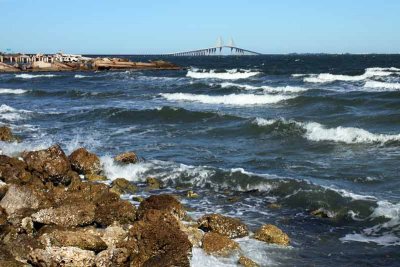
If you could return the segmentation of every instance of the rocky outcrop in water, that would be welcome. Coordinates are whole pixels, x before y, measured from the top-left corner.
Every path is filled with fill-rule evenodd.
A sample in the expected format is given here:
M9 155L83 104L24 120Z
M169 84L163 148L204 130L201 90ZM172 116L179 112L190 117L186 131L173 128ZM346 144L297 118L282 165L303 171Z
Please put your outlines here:
M88 151L84 148L80 148L71 153L70 157L69 155L69 160L71 164L72 169L80 174L86 175L93 174L99 174L101 171L100 159L94 154Z
M287 234L282 231L282 230L275 226L270 224L265 224L267 225L264 225L254 233L254 238L264 242L276 244L285 246L289 245L290 241L290 239Z
M243 237L248 235L248 229L246 225L242 223L239 219L229 217L218 214L208 214L210 215L205 215L198 220L199 227L206 232L210 231L216 233L226 236L230 238L234 238Z

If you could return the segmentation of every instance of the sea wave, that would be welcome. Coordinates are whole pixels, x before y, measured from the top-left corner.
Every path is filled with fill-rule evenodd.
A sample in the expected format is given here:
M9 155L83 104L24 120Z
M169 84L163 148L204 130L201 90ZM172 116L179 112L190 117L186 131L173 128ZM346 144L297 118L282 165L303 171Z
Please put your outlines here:
M226 82L219 85L223 88L227 88L234 87L247 90L263 90L264 92L271 93L298 93L303 92L309 90L306 88L299 87L293 86L283 86L279 87L263 86L256 86L244 84L242 84L232 83Z
M224 72L215 72L215 70L204 71L196 70L189 70L186 76L191 78L200 79L216 79L229 80L246 79L257 75L261 73L259 72L251 71L247 70L241 71L235 69L233 70L228 70Z
M333 128L329 128L319 123L315 122L299 122L291 120L284 120L286 119L276 120L272 119L268 120L261 118L255 118L254 123L260 126L267 126L272 125L276 123L281 123L289 125L294 125L301 128L304 132L303 136L309 140L314 141L330 141L334 142L350 144L363 143L384 143L396 141L400 141L400 134L380 134L372 133L366 130L360 128L352 127L344 127L340 126Z
M74 77L75 78L81 79L84 78L91 77L89 76L77 74L75 74Z
M4 88L0 88L0 94L23 94L27 92L27 90L21 89L12 89Z
M10 122L13 121L17 121L25 118L25 116L28 112L29 113L31 112L27 110L19 110L5 104L2 104L0 107L0 119L3 120Z
M217 96L207 95L201 95L185 93L164 93L160 95L168 100L175 101L182 101L197 102L207 104L215 104L236 105L240 106L251 105L255 105L272 104L280 102L294 97L290 96L278 95L272 95L264 94L266 95L244 94L216 95Z
M32 75L34 74L29 74L23 73L25 74L16 74L15 77L18 78L26 79L39 78L45 77L48 78L55 77L58 75L52 74L40 74Z
M363 86L366 88L374 88L384 91L393 91L400 90L400 83L381 82L379 81L366 81L365 85Z

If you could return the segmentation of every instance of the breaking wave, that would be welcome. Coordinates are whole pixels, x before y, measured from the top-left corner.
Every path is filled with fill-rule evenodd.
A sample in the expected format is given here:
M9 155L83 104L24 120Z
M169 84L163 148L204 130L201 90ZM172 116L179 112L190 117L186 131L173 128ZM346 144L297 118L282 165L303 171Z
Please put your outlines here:
M228 70L225 72L215 72L215 70L205 71L193 70L189 70L186 76L191 78L200 79L218 79L229 80L246 79L257 75L261 72L248 71L248 70L243 71L239 71L235 69L233 70Z
M379 89L383 91L391 91L400 90L400 83L378 82L380 81L367 81L364 86L366 88L374 88Z
M73 78L78 78L79 79L89 77L91 76L89 76L77 74L73 76L75 77Z
M50 74L40 74L32 75L34 74L29 74L23 73L25 74L16 74L15 77L18 78L26 79L39 78L44 77L48 78L55 77L58 75Z
M247 90L263 90L264 92L273 93L298 93L303 92L308 90L309 89L305 88L293 86L273 87L269 86L256 86L244 84L231 83L227 82L226 83L222 83L221 86L223 88L227 88L234 87Z
M13 121L17 121L22 119L26 116L23 116L31 111L23 110L19 110L5 104L2 104L0 107L0 119L3 120L10 122Z
M185 93L164 93L160 95L168 100L175 101L184 101L197 102L207 104L215 104L236 105L241 106L250 105L254 105L273 104L285 100L292 98L294 98L290 96L276 95L269 95L241 94L219 95L215 96L207 95L201 95Z
M0 94L22 94L27 92L27 90L19 89L12 89L4 88L0 88Z

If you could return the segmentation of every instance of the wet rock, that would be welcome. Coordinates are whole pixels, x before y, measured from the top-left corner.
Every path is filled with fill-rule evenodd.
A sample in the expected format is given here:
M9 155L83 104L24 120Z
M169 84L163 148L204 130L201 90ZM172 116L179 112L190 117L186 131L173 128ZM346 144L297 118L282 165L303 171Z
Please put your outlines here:
M334 218L336 214L334 212L327 210L323 208L319 208L319 209L312 211L310 214L316 217L323 218Z
M257 264L257 263L250 259L244 256L241 256L238 261L239 264L245 267L259 267L261 266Z
M131 258L132 259L131 266L152 266L156 267L167 266L172 266L189 267L190 265L189 258L192 246L186 234L179 229L179 224L175 217L170 214L160 210L147 210L140 221L136 221L132 226L129 231L128 239L125 245L132 253Z
M163 182L156 178L152 177L148 177L146 180L146 182L148 189L153 190L159 189L163 187Z
M170 195L164 194L160 195L153 195L141 202L138 209L138 218L143 217L143 214L148 210L149 210L153 209L162 211L170 214L174 216L179 219L183 219L185 217L186 213L185 209L184 208L180 202L174 197Z
M0 202L0 206L4 208L9 215L17 213L21 210L26 209L35 210L41 208L50 206L50 203L44 193L39 190L37 190L28 186L22 186L11 184L8 189L6 194Z
M281 245L288 246L290 242L290 239L287 234L282 231L282 230L275 226L270 224L265 224L267 225L264 225L254 233L254 238L264 242L276 244Z
M139 196L132 196L131 199L133 201L139 202L140 203L145 200L143 197Z
M138 162L138 158L136 154L133 152L126 152L121 154L120 154L116 156L114 160L119 163L124 164L133 164Z
M181 222L180 227L180 229L186 234L193 247L201 247L202 243L203 235L204 237L204 232L199 229L197 224L182 224Z
M107 226L117 222L121 224L129 224L133 222L136 218L136 207L128 201L119 200L114 202L106 203L99 204L96 208L95 213L95 217L94 221L98 224L102 226Z
M186 192L186 197L189 198L198 198L199 196L197 193L191 190L190 190Z
M95 154L88 151L84 148L80 148L71 153L69 157L72 169L81 174L87 175L88 174L98 174L101 172L101 168L100 159Z
M277 203L271 203L267 205L267 208L272 209L280 209L281 207L281 205Z
M73 230L55 230L49 233L43 234L41 237L42 243L52 246L64 247L71 246L80 248L84 250L90 250L95 252L99 252L103 250L107 249L107 245L100 237L101 234L94 229L78 228Z
M29 263L35 266L44 267L50 267L54 266L61 267L95 267L95 254L93 251L83 250L79 248L75 247L48 247L45 249L36 249L29 254Z
M128 267L129 265L129 258L130 254L127 248L111 248L101 252L97 255L95 260L96 262L96 267Z
M126 179L124 178L117 178L111 183L111 187L110 191L114 192L120 195L121 194L132 194L136 192L137 191L137 187Z
M56 208L52 207L47 209L43 209L33 214L32 215L32 220L39 223L44 224L52 224L61 226L65 227L82 226L90 224L94 222L96 206L91 203L79 202L76 203L63 205Z
M87 174L86 176L85 174L85 179L88 181L94 182L97 181L104 181L108 180L106 176L101 175L97 174Z
M1 126L0 129L0 141L8 142L12 142L17 141L17 139L13 134L10 128L6 126Z
M31 172L39 177L45 182L51 181L55 184L62 184L69 185L71 178L68 174L70 170L70 165L69 161L67 157L61 148L57 145L53 145L47 149L43 150L28 152L23 154L23 158L26 163L28 168Z
M240 248L239 247L238 243L221 234L210 232L209 232L204 235L202 242L202 247L206 253L221 256L226 256L230 254L236 250Z
M31 174L26 170L27 166L26 163L16 158L12 158L4 155L0 155L0 180L2 180L7 183L25 183L29 182L31 178Z
M230 238L234 238L243 237L248 235L248 229L246 225L242 223L239 219L229 217L218 214L210 214L202 216L198 221L199 228L206 232L212 232L221 234L226 236Z

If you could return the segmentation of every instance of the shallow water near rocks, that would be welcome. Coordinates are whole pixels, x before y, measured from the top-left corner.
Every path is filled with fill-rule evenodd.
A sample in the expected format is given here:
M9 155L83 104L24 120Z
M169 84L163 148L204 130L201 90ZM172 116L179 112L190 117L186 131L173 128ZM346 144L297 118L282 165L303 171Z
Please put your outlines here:
M150 175L164 180L167 188L157 191L139 193L144 196L154 193L168 192L184 196L189 188L200 195L196 199L181 198L195 219L205 213L215 212L240 218L253 230L266 223L276 224L290 235L292 242L289 248L268 245L248 238L239 239L244 254L264 266L357 266L362 265L383 266L397 266L400 258L400 185L398 164L400 157L400 55L352 55L310 56L291 55L286 56L222 57L186 57L164 58L189 69L177 71L64 72L48 73L0 74L0 123L9 125L24 141L18 144L0 143L1 153L14 155L21 151L45 148L57 142L69 153L82 145L100 156L106 175L111 179L123 177L140 184ZM194 249L192 266L236 266L238 254L226 259L207 256L200 250ZM136 151L143 161L137 165L117 166L112 159L114 155L129 150ZM320 208L327 216L318 217L310 214ZM133 60L146 60L151 58L127 57ZM270 203L278 203L281 208L271 208Z

